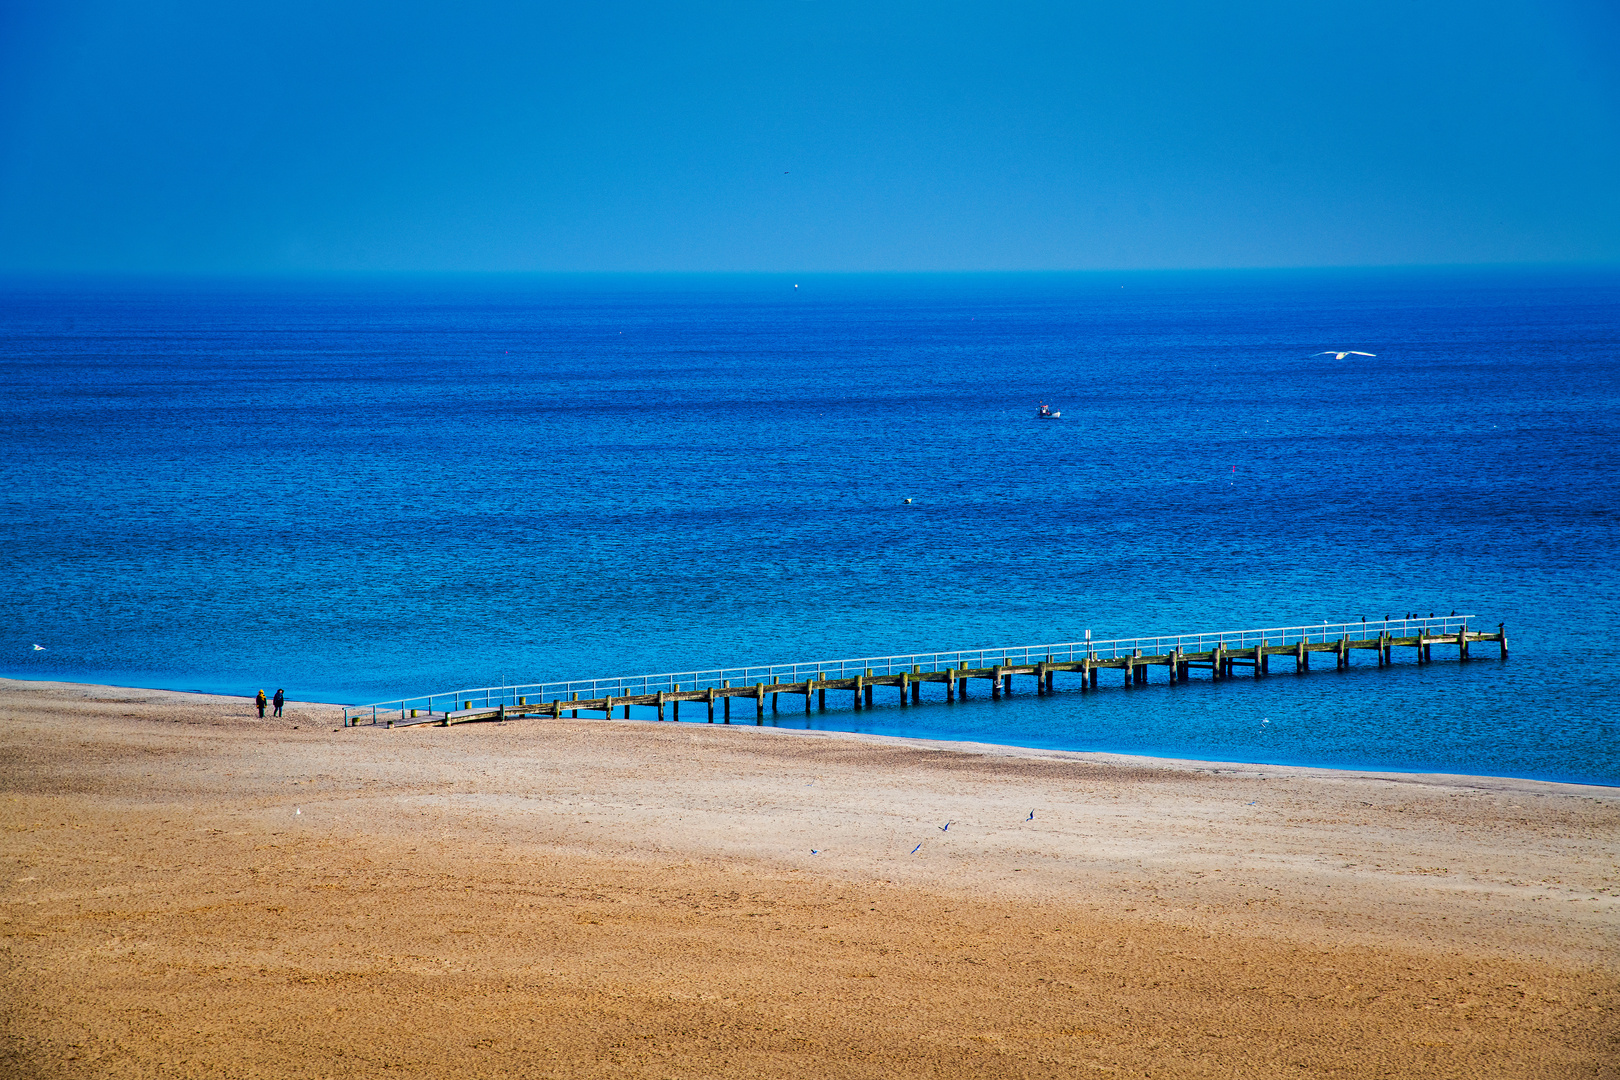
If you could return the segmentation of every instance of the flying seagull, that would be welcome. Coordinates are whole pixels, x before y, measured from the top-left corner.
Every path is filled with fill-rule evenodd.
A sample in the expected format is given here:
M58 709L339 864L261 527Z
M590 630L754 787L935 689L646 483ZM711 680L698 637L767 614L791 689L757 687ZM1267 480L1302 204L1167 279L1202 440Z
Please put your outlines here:
M1034 810L1031 810L1028 817L1026 818L1026 822L1034 820L1035 814Z
M1374 357L1378 354L1352 350L1341 351L1327 350L1313 355L1314 356L1332 356L1338 360L1342 360L1351 355L1370 357Z
M949 826L954 822L948 820L944 825L940 827L940 831L944 832L948 830Z
M32 651L46 651L45 647L35 643L32 647Z
M920 849L923 843L920 843L913 848L910 854L916 854Z

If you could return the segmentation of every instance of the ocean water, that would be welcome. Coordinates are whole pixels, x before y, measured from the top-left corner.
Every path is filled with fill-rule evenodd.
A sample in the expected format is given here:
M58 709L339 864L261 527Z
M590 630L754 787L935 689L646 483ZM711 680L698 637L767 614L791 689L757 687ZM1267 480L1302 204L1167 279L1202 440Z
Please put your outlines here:
M1507 624L1512 657L1377 670L1364 653L1351 671L1168 686L1058 694L898 708L778 714L776 724L1210 759L1501 774L1618 784L1620 473L1620 272L1486 270L976 276L489 278L241 282L11 281L0 294L0 675L247 693L285 687L290 697L354 703L469 686L957 648L1453 611ZM1311 355L1329 347L1377 353L1341 361ZM1032 418L1041 400L1063 411L1057 423Z

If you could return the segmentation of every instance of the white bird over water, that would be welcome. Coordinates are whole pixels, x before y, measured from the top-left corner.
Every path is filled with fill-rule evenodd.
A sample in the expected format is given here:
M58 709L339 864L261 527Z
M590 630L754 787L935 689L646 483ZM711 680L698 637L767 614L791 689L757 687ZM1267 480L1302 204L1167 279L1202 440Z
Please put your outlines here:
M32 651L46 651L45 647L35 643L32 647Z
M1352 350L1341 351L1327 350L1313 355L1314 356L1331 356L1338 360L1344 360L1347 356L1354 355L1368 357L1374 357L1378 354Z

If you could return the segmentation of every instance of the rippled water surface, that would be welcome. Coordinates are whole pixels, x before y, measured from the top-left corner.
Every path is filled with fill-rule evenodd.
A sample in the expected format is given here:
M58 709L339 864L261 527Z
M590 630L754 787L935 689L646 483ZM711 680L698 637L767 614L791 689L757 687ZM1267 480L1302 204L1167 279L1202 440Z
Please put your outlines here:
M0 667L9 676L87 680L357 702L464 686L1003 644L1457 611L1508 624L1512 658L1377 670L1364 653L1351 671L1176 686L1061 693L924 708L777 714L775 723L1187 757L1509 774L1617 783L1617 400L1620 388L1620 276L1609 272L1494 272L951 277L492 279L217 284L9 283L0 302L0 576L7 598ZM1376 357L1312 357L1327 348L1369 351ZM1064 419L1033 419L1043 399Z

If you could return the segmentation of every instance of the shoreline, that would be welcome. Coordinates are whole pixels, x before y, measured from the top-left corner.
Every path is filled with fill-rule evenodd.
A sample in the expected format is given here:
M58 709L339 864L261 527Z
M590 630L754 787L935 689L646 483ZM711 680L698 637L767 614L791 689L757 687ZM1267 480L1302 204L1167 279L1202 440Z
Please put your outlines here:
M968 740L931 739L925 736L888 735L831 728L805 728L771 724L768 730L802 736L868 740L978 754L1003 754L1010 757L1054 755L1151 768L1171 767L1220 773L1265 770L1302 775L1339 775L1436 784L1509 790L1513 784L1563 788L1605 797L1620 797L1620 784L1514 775L1454 773L1380 767L1365 767L1173 757ZM225 702L238 702L251 709L252 696L220 694L207 691L14 678L0 675L0 694L8 683L82 689L182 695L192 699L215 699ZM579 722L638 725L657 722L638 718L582 717ZM288 701L289 706L343 709L346 702ZM718 726L759 729L750 723Z

